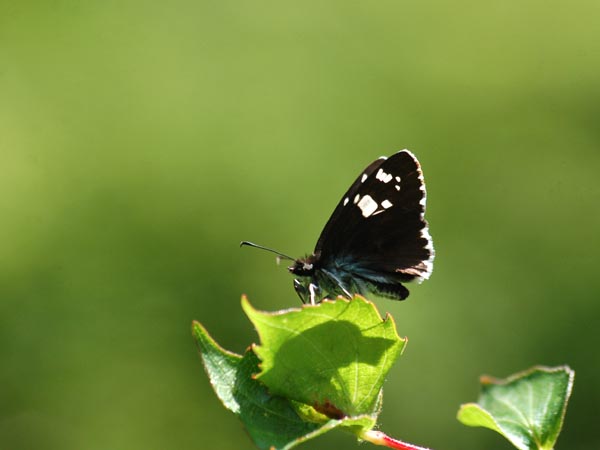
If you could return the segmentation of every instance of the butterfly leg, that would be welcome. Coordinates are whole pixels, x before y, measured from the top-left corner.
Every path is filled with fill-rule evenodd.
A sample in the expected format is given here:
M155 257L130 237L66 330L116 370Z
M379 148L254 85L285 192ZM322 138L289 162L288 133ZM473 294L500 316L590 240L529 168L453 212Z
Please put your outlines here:
M310 303L313 305L321 301L320 294L320 290L319 286L315 283L311 281L309 285L310 299Z
M320 302L322 298L321 295L321 290L319 285L315 278L311 278L307 285L306 279L303 279L304 282L298 279L294 279L294 288L301 300L305 304L309 302L314 305Z
M299 280L298 279L294 279L294 288L295 290L304 305L307 301L308 295L308 292L306 286Z

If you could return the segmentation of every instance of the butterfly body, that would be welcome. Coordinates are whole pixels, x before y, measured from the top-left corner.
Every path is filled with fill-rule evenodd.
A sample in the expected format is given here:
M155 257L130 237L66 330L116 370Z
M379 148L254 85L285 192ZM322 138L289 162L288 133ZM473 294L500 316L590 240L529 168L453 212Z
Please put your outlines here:
M366 269L360 264L351 260L343 261L336 261L335 265L324 267L320 266L317 255L313 254L306 258L299 259L287 269L299 278L294 279L294 287L299 296L304 303L317 303L326 298L333 298L340 296L350 298L355 294L366 295L371 292L375 292L384 297L399 300L405 299L409 293L400 281L410 281L413 277L403 275L399 273L386 274Z
M387 158L379 158L364 169L342 198L324 228L312 254L304 258L296 259L280 255L295 262L287 269L295 276L294 287L303 302L314 304L326 298L334 298L340 295L349 298L356 294L365 295L372 292L391 299L404 300L410 293L403 283L414 280L421 281L430 277L433 266L434 251L427 223L424 218L426 199L424 180L418 160L410 151L403 150Z

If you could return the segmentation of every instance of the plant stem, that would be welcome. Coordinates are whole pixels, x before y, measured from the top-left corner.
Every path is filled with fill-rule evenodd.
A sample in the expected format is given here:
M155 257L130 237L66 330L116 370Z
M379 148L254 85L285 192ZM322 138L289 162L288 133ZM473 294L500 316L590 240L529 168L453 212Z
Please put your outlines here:
M373 430L370 430L360 435L360 437L364 440L368 441L376 445L385 446L389 448L400 450L430 450L430 449L423 447L418 446L397 440L392 438L388 436L382 432Z

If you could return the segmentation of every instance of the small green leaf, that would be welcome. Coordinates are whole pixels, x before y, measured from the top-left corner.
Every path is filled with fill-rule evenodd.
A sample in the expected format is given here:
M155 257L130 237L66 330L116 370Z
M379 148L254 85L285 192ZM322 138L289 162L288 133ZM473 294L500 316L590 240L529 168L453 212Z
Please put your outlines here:
M258 371L258 359L252 351L247 351L243 357L225 350L214 341L200 323L193 322L193 331L207 375L215 392L226 408L235 413L244 424L250 436L260 449L291 449L298 442L306 440L308 436L321 434L326 431L320 431L323 427L319 424L307 422L301 419L292 405L287 399L270 395L264 385L251 377Z
M274 313L256 311L244 297L242 303L243 309L255 326L260 337L261 345L252 347L260 359L261 372L256 377L269 388L269 392L309 405L329 418L338 419L364 415L377 416L380 404L380 392L387 373L404 348L406 341L398 336L393 320L390 315L383 320L373 304L360 297L350 300L340 299Z
M574 372L567 366L552 368L538 366L521 373L516 374L504 380L498 380L485 376L481 378L481 394L477 404L471 403L462 405L458 413L458 420L469 426L480 426L492 429L501 434L520 450L551 450L554 446L561 429L574 378Z
M234 395L233 388L237 378L242 356L228 351L218 345L199 322L194 321L192 324L192 332L197 344L204 366L206 372L209 378L210 382L218 397L227 409L237 414L240 412L240 406Z

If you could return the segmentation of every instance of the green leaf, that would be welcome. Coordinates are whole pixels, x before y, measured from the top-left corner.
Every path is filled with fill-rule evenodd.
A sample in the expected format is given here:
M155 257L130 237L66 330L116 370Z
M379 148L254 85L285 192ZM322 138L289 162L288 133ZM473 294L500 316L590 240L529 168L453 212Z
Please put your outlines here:
M373 304L360 297L350 300L340 299L274 313L256 311L244 297L241 305L256 328L260 337L261 345L252 348L261 360L259 378L268 388L270 392L313 407L317 412L334 419L365 415L376 417L380 406L380 392L387 373L404 348L406 341L398 336L393 320L390 315L383 320Z
M244 424L250 436L260 449L288 449L311 436L323 433L321 425L308 422L300 418L292 404L286 399L269 394L265 386L251 377L258 371L258 359L252 351L247 351L243 357L222 349L209 335L200 323L194 322L192 331L198 346L205 369L213 388L225 407L236 414Z
M286 450L333 429L338 428L354 434L360 439L375 427L382 400L382 384L390 367L403 350L406 340L398 337L391 317L382 320L374 305L361 298L324 302L319 305L272 313L259 312L251 307L247 300L242 298L243 308L258 329L262 344L242 356L226 351L215 342L198 322L193 323L193 332L206 372L217 395L224 405L241 419L258 448Z
M561 429L574 378L574 372L567 366L552 368L538 366L521 373L516 374L504 380L498 380L485 376L481 378L481 394L477 404L471 403L462 405L458 413L458 420L469 426L480 426L492 429L501 434L520 450L552 450Z

